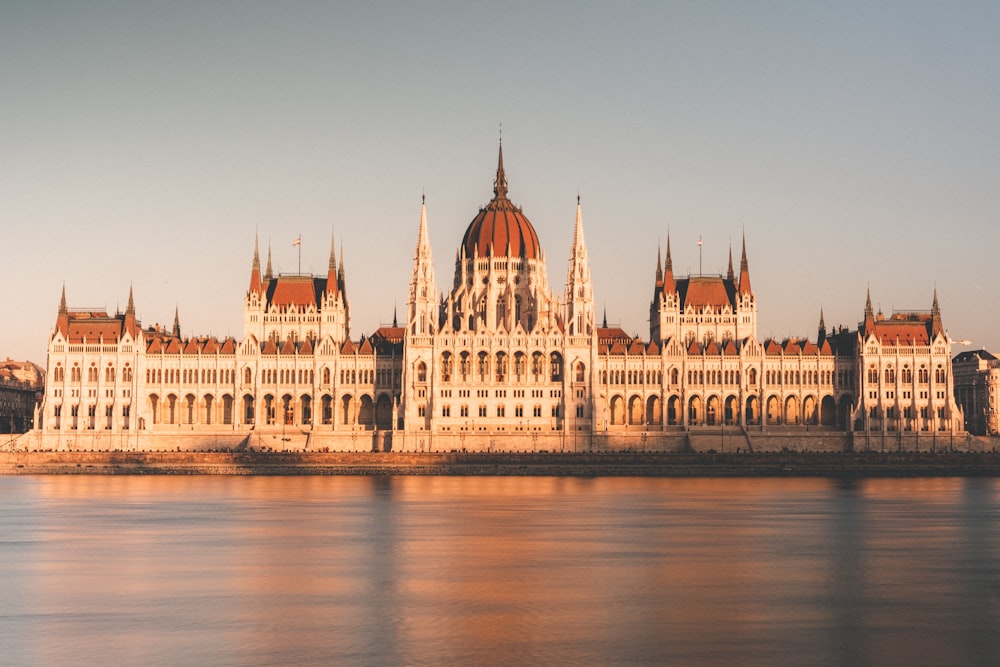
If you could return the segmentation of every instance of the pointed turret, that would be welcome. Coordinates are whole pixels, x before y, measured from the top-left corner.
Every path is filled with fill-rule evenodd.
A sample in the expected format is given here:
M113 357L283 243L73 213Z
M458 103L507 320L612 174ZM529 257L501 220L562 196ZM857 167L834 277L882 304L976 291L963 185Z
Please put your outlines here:
M264 276L264 280L269 281L273 279L271 252L270 243L268 245L268 252L266 270Z
M128 301L125 313L124 326L125 330L135 337L138 330L136 319L132 285L130 285Z
M866 293L865 319L864 322L865 334L869 335L874 332L875 317L870 294L870 287L868 287Z
M578 194L573 240L568 270L566 289L566 320L569 332L576 335L592 333L594 324L593 294L587 250L584 240L582 221L582 205Z
M663 281L663 273L662 266L661 249L658 243L657 261L656 270L655 287L662 287Z
M260 269L259 246L259 240L257 235L255 235L254 251L250 281L249 292L254 293L261 293L261 276Z
M668 231L666 254L664 265L663 284L663 292L672 293L676 292L676 284L673 273L672 264L670 238L669 232Z
M934 336L944 333L937 293L935 286L933 297L932 310L932 328L931 335Z
M337 271L337 266L335 248L335 241L334 234L331 232L331 245L328 266L328 274L326 284L326 288L328 297L335 297L339 292L337 280L338 276Z
M732 247L730 243L729 251L728 264L727 278L730 282L735 280L734 268L733 265Z
M817 345L822 345L826 338L826 328L824 319L824 315L822 307L821 307L819 320L817 341Z
M173 336L179 339L181 336L181 331L179 321L179 308L175 305L175 315L173 324L172 331Z
M65 284L63 284L57 319L57 328L64 336L68 334L68 324L69 320L66 296Z
M416 247L408 301L408 331L412 334L423 334L434 333L437 325L437 290L434 276L432 255L428 231L426 208L426 196L422 195Z
M744 233L742 240L742 249L740 266L739 287L739 293L742 295L751 295L752 293L750 283L746 246Z

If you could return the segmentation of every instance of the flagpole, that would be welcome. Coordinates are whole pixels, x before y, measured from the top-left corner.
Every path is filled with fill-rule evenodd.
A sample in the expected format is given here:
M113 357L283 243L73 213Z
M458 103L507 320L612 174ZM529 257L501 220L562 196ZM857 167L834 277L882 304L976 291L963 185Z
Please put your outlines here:
M702 275L702 240L700 235L697 243L699 250L699 276Z

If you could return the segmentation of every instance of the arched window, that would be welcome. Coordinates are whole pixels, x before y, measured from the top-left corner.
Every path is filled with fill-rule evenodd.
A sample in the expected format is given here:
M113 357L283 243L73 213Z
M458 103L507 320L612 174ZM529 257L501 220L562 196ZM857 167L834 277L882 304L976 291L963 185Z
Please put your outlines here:
M96 366L96 363L92 363L88 370L88 383L96 383L98 380L98 370Z
M427 380L427 368L425 363L421 361L417 363L416 368L416 381L424 384Z
M115 370L112 364L109 363L105 373L105 381L108 383L113 383L115 380Z
M892 366L886 368L884 373L885 379L886 384L895 384L895 372Z
M912 370L908 366L904 366L902 370L901 375L902 383L907 384L912 384Z
M61 365L61 363L58 363L54 371L54 379L56 382L60 382L64 381L64 369Z
M874 365L871 365L868 370L868 382L871 384L878 384L879 379L879 375L878 370Z
M496 356L496 382L505 382L507 371L507 359L505 353L499 351Z
M486 352L480 352L478 355L478 366L477 371L481 382L485 382L489 374L489 357Z
M935 369L935 383L942 384L946 382L944 368L939 364Z
M468 352L462 352L460 356L460 370L462 378L462 381L466 381L468 376L471 372L471 363L470 356Z
M322 383L325 385L329 385L331 379L330 368L324 368L322 372Z
M585 382L585 365L581 362L577 362L575 372L575 382Z
M550 356L550 361L551 381L562 381L562 358L560 354L554 351Z
M918 370L918 384L928 384L929 380L929 371L925 366L921 365L921 366Z
M441 357L441 378L442 382L450 382L452 373L452 356L450 352L444 352Z
M252 372L250 368L246 367L244 371L244 384L248 385L252 383Z

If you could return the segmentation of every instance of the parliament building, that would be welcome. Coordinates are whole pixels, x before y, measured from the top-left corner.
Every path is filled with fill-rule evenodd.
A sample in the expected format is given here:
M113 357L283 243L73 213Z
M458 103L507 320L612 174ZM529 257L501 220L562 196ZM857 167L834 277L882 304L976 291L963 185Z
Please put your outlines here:
M954 399L950 340L944 328L936 292L927 311L875 313L869 294L857 329L826 329L821 312L815 338L758 339L757 307L745 237L736 266L731 251L726 275L676 275L669 242L650 270L649 336L644 339L597 321L581 207L578 197L565 286L560 296L550 287L545 252L529 217L509 199L501 145L491 199L472 219L459 245L449 292L438 291L425 206L421 204L405 320L352 340L349 299L342 252L338 263L332 242L327 275L274 274L269 253L263 272L256 240L243 307L243 335L238 339L183 334L176 313L172 329L141 326L130 289L126 311L113 314L68 308L65 287L48 345L48 376L35 428L17 443L21 448L61 450L527 451L731 451L907 449L922 450L952 446L964 432L964 418Z

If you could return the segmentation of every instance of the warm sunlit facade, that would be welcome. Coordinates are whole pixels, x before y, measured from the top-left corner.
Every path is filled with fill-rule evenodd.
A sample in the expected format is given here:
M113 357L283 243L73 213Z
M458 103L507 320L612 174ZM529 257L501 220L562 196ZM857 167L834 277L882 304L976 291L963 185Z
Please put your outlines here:
M745 239L737 272L730 253L727 275L674 276L670 242L655 264L648 341L597 322L579 197L564 291L557 295L549 285L544 251L532 223L509 198L501 148L491 201L472 220L459 246L451 289L441 297L435 278L426 211L422 204L405 322L352 341L343 254L338 262L332 247L326 276L272 273L270 255L263 273L256 244L244 306L244 331L241 339L182 336L177 316L172 330L139 326L131 293L124 314L70 310L63 295L48 351L48 381L38 429L25 437L24 447L54 449L270 449L452 451L488 450L733 449L744 450L885 448L925 449L945 432L952 438L963 430L963 417L955 402L948 341L935 294L931 311L875 314L869 297L858 329L827 332L821 315L816 339L758 340L757 297L752 290Z

